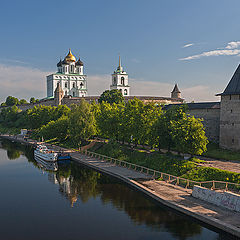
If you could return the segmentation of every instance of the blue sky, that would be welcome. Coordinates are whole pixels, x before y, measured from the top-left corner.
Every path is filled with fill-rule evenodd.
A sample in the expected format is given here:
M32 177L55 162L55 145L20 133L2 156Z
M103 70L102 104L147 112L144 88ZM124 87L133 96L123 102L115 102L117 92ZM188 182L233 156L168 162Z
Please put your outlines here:
M126 0L97 0L79 1L71 0L65 1L45 0L39 1L27 0L2 1L0 11L0 101L10 94L21 98L38 97L46 97L46 74L56 71L56 64L60 56L64 57L70 47L75 57L80 55L85 65L85 71L89 78L89 95L99 94L110 85L110 75L116 67L119 53L121 54L124 68L129 74L132 94L139 95L148 95L169 96L174 84L178 83L184 97L189 101L196 101L219 100L213 95L223 91L240 61L240 27L239 0L203 0L199 1L187 0Z

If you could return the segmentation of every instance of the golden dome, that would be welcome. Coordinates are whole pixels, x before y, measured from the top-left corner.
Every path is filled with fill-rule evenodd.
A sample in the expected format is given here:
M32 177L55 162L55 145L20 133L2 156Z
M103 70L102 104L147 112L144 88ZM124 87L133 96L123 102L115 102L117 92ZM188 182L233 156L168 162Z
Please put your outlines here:
M64 60L67 62L76 62L76 58L74 56L71 52L71 49L69 49L69 53L68 54L65 58Z

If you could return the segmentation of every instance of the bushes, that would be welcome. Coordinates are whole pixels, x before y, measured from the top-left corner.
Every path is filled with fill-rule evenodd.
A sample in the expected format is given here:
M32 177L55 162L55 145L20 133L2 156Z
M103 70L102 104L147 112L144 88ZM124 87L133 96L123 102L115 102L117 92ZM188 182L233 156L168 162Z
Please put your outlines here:
M240 173L236 173L228 171L215 168L207 167L197 167L199 168L195 168L183 175L182 177L185 178L198 181L210 181L214 180L219 181L223 181L236 183L240 183Z

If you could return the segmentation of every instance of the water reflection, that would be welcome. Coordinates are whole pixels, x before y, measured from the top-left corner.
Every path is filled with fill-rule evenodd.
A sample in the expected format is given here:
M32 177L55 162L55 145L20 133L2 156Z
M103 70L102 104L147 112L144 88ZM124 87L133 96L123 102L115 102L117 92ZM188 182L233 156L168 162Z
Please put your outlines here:
M56 184L59 184L59 190L69 201L72 207L77 200L85 203L92 198L100 197L103 204L108 204L110 203L120 210L126 212L135 224L140 225L144 224L150 227L156 231L164 231L171 232L173 236L177 237L179 239L185 239L188 237L201 234L202 229L201 226L193 222L186 221L186 219L160 207L142 195L113 179L94 171L82 167L74 163L67 165L60 165L57 173L49 173L49 179Z
M1 149L2 148L6 150L7 150L7 155L10 161L11 160L15 160L19 158L23 153L20 149L20 146L18 146L18 147L13 144L9 144L9 142L7 141L2 141L1 145Z
M164 233L170 233L172 237L164 239L175 239L184 240L189 238L194 239L201 239L205 235L206 239L229 239L221 234L216 234L196 223L176 214L176 213L161 207L138 192L130 188L113 178L111 178L72 162L68 164L58 164L57 172L49 171L38 164L33 157L33 150L29 147L24 147L21 145L16 146L15 144L10 143L4 144L3 142L3 148L11 152L15 148L20 154L24 153L28 160L30 162L47 176L48 181L57 186L59 194L68 201L70 206L77 212L79 205L83 205L88 203L95 199L99 199L103 206L113 206L114 209L117 209L121 212L125 212L136 226L143 227L149 229L153 232ZM208 232L212 233L211 238L208 238ZM14 146L6 146L10 144ZM102 239L100 235L98 239ZM144 240L148 238L140 238ZM119 239L116 235L116 239Z

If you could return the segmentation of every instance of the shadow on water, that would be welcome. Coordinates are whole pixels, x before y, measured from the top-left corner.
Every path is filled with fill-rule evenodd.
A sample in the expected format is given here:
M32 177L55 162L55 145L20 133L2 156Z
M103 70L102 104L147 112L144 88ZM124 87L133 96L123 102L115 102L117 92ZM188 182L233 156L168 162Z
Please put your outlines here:
M145 225L155 231L165 231L170 233L175 239L184 240L191 237L197 236L201 236L203 229L201 225L165 208L160 206L147 198L140 193L126 186L126 185L115 179L92 170L72 162L68 164L59 164L56 172L43 170L48 174L48 180L53 183L58 185L59 193L67 199L72 208L77 202L86 203L91 199L99 198L104 206L110 204L120 211L124 211L130 218L135 225ZM41 169L33 157L33 151L31 147L20 145L22 144L14 144L10 142L2 141L2 148L6 149L8 154L9 159L17 159L20 155L24 153L30 163L31 161L37 168ZM219 233L216 239L230 239L222 233Z

